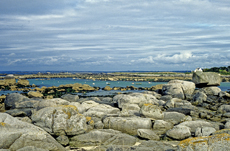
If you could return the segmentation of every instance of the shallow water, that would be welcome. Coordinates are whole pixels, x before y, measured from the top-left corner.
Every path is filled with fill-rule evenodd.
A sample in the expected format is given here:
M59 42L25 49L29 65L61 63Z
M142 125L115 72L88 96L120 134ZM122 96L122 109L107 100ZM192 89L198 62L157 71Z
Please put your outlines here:
M85 84L87 84L93 87L95 86L98 87L102 88L107 86L114 87L120 87L133 86L138 88L139 87L151 87L160 84L165 84L168 82L144 82L126 81L102 81L96 80L96 81L84 79L63 78L62 78L51 78L50 80L44 79L28 79L31 85L34 84L40 87L44 86L49 87L53 86L57 86L57 87L61 85L78 83ZM90 95L94 96L99 95L112 95L117 93L120 92L124 93L125 92L142 92L140 91L135 90L131 91L106 91L100 90L98 91L90 92L84 95ZM223 91L225 91L230 90L230 82L222 82L220 86L218 87ZM5 94L17 92L18 91L0 91L0 95ZM107 84L108 82L109 84L109 85Z

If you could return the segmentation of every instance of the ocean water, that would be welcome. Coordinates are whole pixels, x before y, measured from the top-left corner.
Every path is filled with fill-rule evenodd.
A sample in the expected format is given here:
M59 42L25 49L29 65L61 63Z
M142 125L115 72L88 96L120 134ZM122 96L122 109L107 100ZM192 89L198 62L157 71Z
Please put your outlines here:
M126 81L102 81L96 80L96 81L84 79L63 78L57 78L45 79L41 79L37 78L39 79L28 79L31 85L34 84L40 87L44 86L49 87L53 86L57 86L57 87L61 85L78 83L85 84L87 84L93 87L95 86L98 87L103 88L107 86L114 87L120 87L133 86L138 88L139 87L151 87L160 84L165 84L168 82L144 82ZM124 93L125 92L141 92L140 90L124 91L106 91L100 90L98 91L90 92L84 95L96 96L97 95L112 95L117 93L120 92ZM223 91L230 91L230 82L222 82L220 86L218 87ZM18 91L0 91L0 95L5 94L17 92ZM109 82L109 86L108 84Z

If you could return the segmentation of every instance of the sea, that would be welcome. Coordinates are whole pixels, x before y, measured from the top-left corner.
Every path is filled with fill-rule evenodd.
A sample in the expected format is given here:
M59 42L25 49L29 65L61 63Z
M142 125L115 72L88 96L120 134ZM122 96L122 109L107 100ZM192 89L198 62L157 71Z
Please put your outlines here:
M133 86L138 88L139 87L147 87L149 88L156 85L161 84L165 84L168 82L143 82L137 81L139 82L133 81L106 81L94 80L96 81L86 79L64 78L58 78L44 79L38 78L36 79L28 79L30 85L34 84L38 86L38 87L42 87L44 86L46 87L57 86L57 87L61 85L78 83L85 84L89 85L93 87L98 87L103 88L107 86L114 87L120 87ZM138 92L142 92L145 90L137 90L121 91L117 90L107 91L100 89L101 90L86 93L84 96L101 96L114 95L120 93ZM22 75L29 74L37 74L38 72L43 73L49 72L54 73L60 73L60 71L43 71L45 72L37 71L6 71L0 71L0 73L3 77L6 74ZM218 87L223 91L230 91L230 82L222 82L220 86ZM23 93L20 91L0 91L0 95L6 95L10 93ZM75 73L77 72L65 71L63 72ZM93 72L96 73L101 73L103 72L96 71L98 72ZM83 95L83 94L78 93L78 95ZM177 72L181 72L183 71L179 71Z

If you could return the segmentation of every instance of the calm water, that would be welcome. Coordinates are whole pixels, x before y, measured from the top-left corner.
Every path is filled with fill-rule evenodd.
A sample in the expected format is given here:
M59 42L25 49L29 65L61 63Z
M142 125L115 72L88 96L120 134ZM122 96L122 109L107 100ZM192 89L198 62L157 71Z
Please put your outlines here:
M151 87L160 84L165 84L168 82L142 82L126 81L97 81L82 79L63 78L52 78L49 80L43 79L45 80L39 79L28 79L31 85L34 84L40 87L45 86L47 87L64 85L67 84L72 84L76 83L87 84L93 87L94 86L102 88L106 86L108 86L107 83L108 82L110 87L124 87L128 86L141 87ZM111 95L118 92L122 92L121 91L105 91L100 90L98 91L88 93L88 95ZM218 87L223 91L225 91L230 90L230 82L222 82L220 86ZM14 92L12 91L0 91L0 95ZM132 92L141 92L139 91L130 91ZM129 91L125 91L127 92L129 92Z

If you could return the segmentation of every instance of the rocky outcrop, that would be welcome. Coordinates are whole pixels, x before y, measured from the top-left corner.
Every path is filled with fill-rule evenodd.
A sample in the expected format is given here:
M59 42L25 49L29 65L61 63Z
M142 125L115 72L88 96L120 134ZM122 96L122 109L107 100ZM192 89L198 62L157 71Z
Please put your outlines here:
M7 149L15 151L18 150L34 149L39 150L65 151L65 148L57 142L56 142L54 138L52 137L42 129L31 124L24 122L20 121L5 113L0 113L0 148L3 149Z
M25 87L30 85L28 80L23 78L20 78L17 83L17 85L20 85Z
M186 97L186 95L190 95L194 92L195 88L195 84L192 82L185 81L179 80L172 80L168 82L168 84L163 85L162 92L163 95L170 95L174 98L185 99Z
M86 120L86 119L83 115L79 114L76 107L71 105L62 105L64 106L52 107L47 107L37 111L34 113L33 113L32 117L31 117L34 124L42 128L52 135L76 135L81 134L87 131Z
M198 72L194 72L192 77L192 81L196 84L197 87L214 86L219 86L221 81L222 81L220 76L216 73L212 72L208 72L196 71Z
M29 93L28 91L28 96L32 98L42 98L43 96L43 94L39 92L31 91Z
M79 147L94 146L98 146L105 145L103 146L114 145L126 145L131 146L135 144L136 142L136 138L132 136L122 133L119 131L114 130L110 129L105 129L103 130L94 130L88 133L75 136L70 139L70 146L73 147Z
M118 130L124 133L127 133L133 135L137 135L137 130L140 129L151 129L152 127L152 122L149 118L131 117L108 117L104 119L103 122L105 126L105 128L110 129Z
M229 105L230 99L230 94L222 91L217 87L205 87L194 90L194 83L174 80L168 83L171 87L165 91L157 90L153 92L148 91L141 93L120 94L113 97L81 97L74 95L67 94L59 98L49 99L45 98L29 98L18 93L9 94L1 103L5 103L7 113L17 117L21 121L25 121L43 131L47 135L54 138L48 140L63 145L70 149L84 150L83 147L94 147L90 150L132 150L136 151L163 150L196 150L195 147L201 150L207 148L198 148L204 144L209 150L212 145L208 142L213 139L219 141L215 136L221 137L225 139L226 134L230 134L229 127L230 109ZM36 145L27 146L25 142L19 141L23 145L17 150L56 150L43 146ZM191 140L201 136L204 141L203 144L200 140L187 143L184 139ZM59 87L69 92L73 85L67 85ZM21 137L24 133L19 136L13 133L6 139L17 137ZM184 98L177 98L181 94L173 90L175 85L175 90L179 90ZM34 138L32 141L38 140L40 136L30 136ZM53 87L53 90L60 94L57 88ZM41 88L42 92L46 92L47 88ZM29 132L32 129L28 128L28 132L34 135L34 132ZM12 125L13 129L17 129L17 125ZM73 84L77 87L82 87L82 85ZM220 143L227 141L228 137ZM6 125L5 122L0 125ZM6 147L8 150L11 146ZM177 144L181 141L180 145ZM227 149L223 147L221 149ZM31 142L31 140L26 141Z
M230 135L225 133L221 134L217 134L212 136L207 136L191 138L181 141L178 146L178 151L188 151L186 150L195 151L199 150L202 151L207 151L211 150L216 151L225 151L229 150L230 146L229 139L230 141Z

